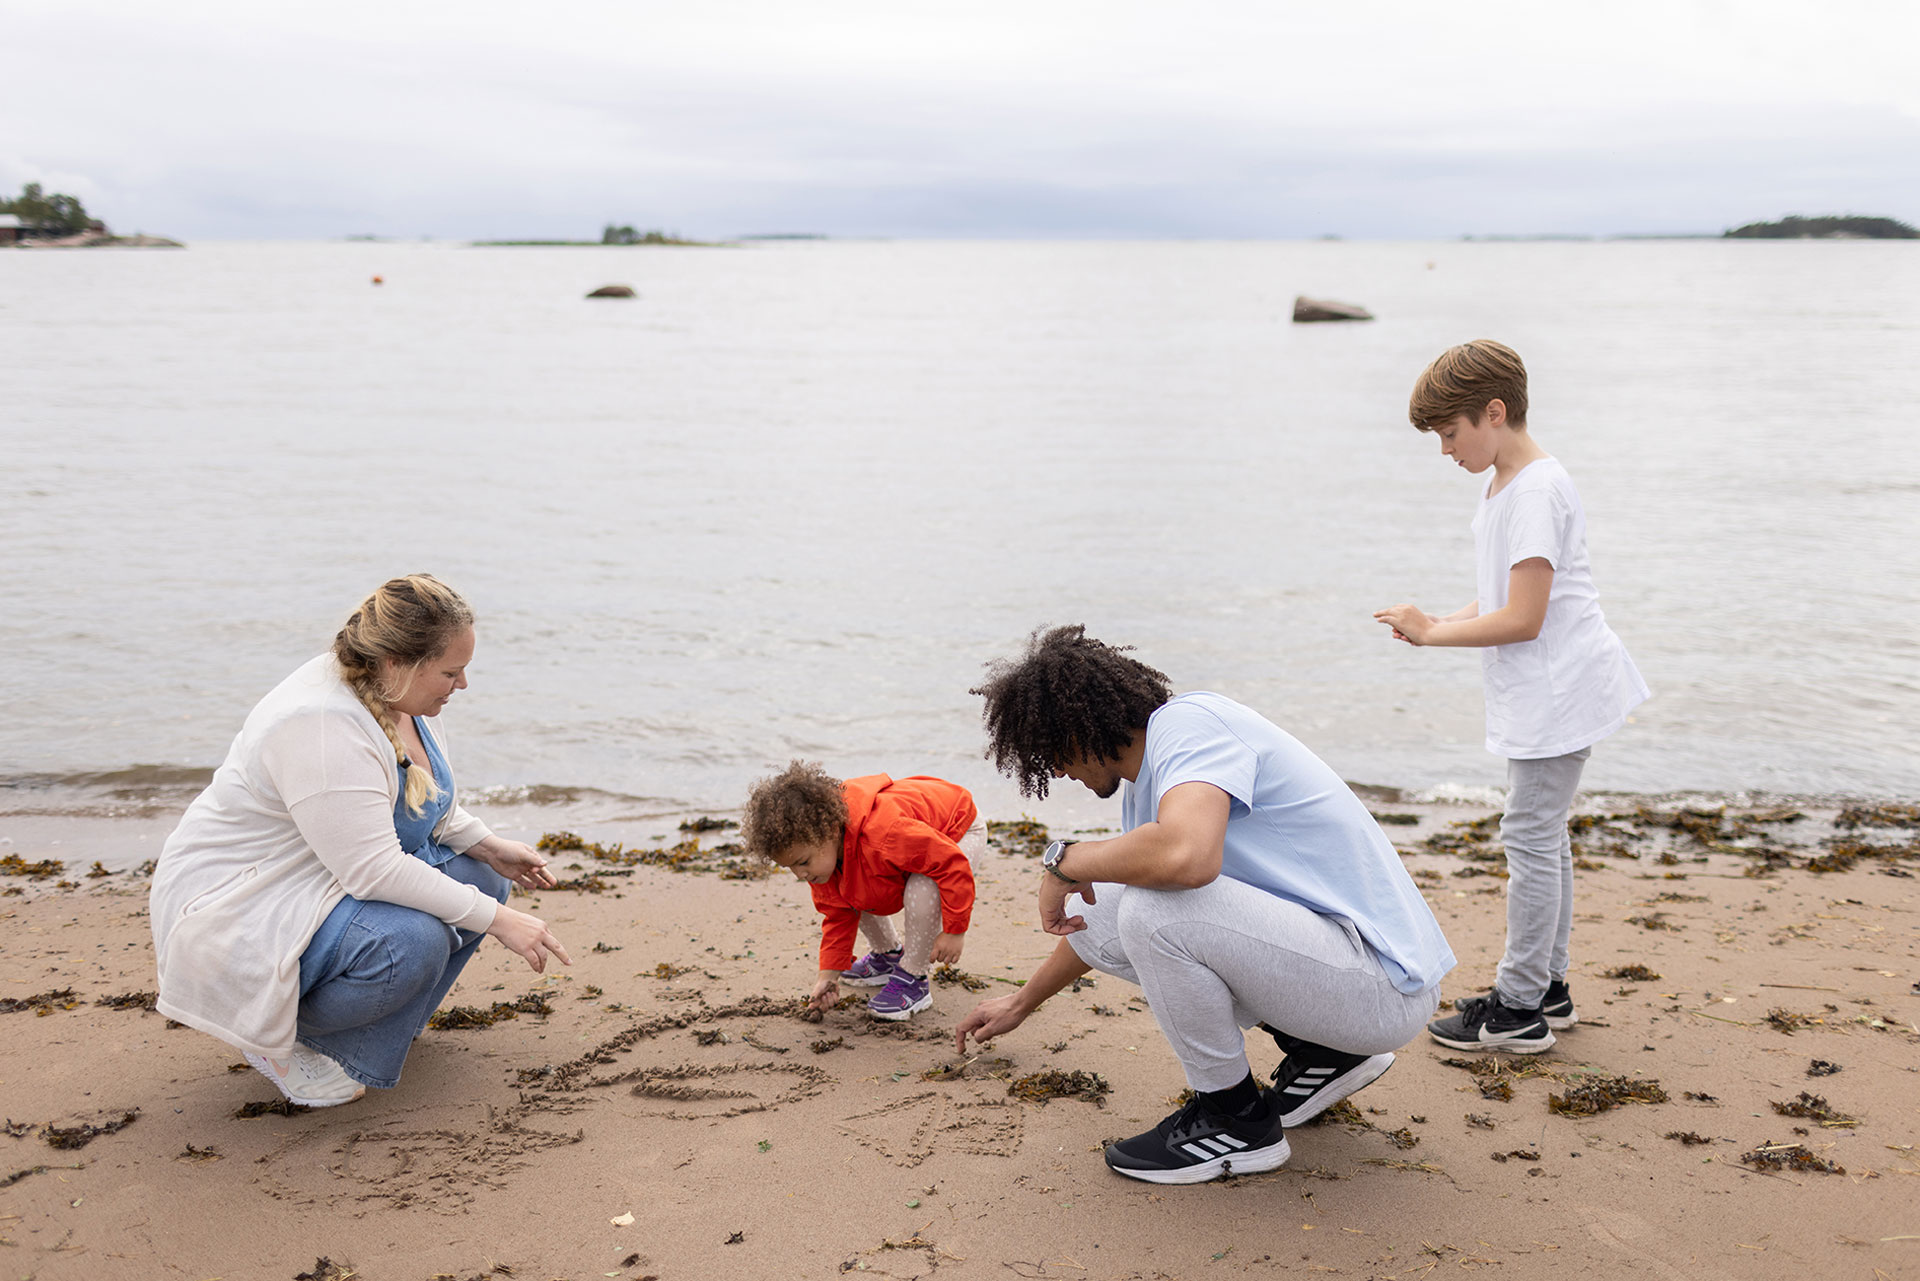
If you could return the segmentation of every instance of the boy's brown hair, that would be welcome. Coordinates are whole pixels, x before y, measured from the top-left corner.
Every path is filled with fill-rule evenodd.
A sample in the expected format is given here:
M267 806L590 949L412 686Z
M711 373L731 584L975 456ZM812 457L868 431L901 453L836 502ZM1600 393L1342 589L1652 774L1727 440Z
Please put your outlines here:
M797 845L842 838L848 815L842 781L827 774L818 763L795 759L782 773L758 780L751 789L742 822L741 841L748 854L765 862Z
M1420 431L1431 431L1463 415L1478 422L1490 401L1498 399L1504 403L1509 426L1525 426L1528 406L1526 369L1519 355L1506 345L1490 340L1475 340L1452 347L1434 360L1418 378L1409 401L1409 419Z

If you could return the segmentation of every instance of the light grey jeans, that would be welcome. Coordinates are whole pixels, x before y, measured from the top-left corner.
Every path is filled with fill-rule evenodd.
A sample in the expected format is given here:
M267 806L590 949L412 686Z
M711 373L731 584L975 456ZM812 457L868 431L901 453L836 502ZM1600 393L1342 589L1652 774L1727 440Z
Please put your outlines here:
M1223 876L1198 889L1163 890L1096 882L1096 904L1069 896L1067 914L1084 916L1088 928L1066 937L1082 960L1099 971L1138 984L1194 1090L1217 1091L1235 1086L1250 1073L1242 1029L1263 1022L1291 1036L1347 1053L1373 1054L1397 1048L1416 1035L1437 1007L1438 985L1411 996L1397 991L1380 961L1351 924Z
M1508 865L1506 946L1494 983L1505 1005L1530 1010L1540 1006L1550 979L1564 979L1569 966L1574 883L1568 820L1583 768L1592 750L1588 748L1558 757L1508 761L1509 795L1500 827Z

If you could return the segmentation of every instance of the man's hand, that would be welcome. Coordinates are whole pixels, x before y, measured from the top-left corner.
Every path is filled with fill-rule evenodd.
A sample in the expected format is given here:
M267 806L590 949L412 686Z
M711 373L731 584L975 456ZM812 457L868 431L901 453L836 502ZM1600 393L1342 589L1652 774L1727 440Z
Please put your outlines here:
M930 951L930 960L936 963L953 964L958 962L962 953L965 935L942 932L936 938Z
M1045 932L1063 936L1084 930L1087 924L1082 916L1066 916L1066 900L1069 895L1077 894L1090 904L1096 901L1092 882L1066 883L1050 872L1042 872L1038 899L1040 924Z
M824 971L819 972L808 1001L810 1006L823 1012L831 1008L840 998L839 980L840 971Z
M959 1053L965 1055L970 1034L978 1044L983 1045L994 1037L1018 1027L1027 1017L1028 1011L1020 1007L1020 994L1015 993L982 1001L956 1028L956 1047Z
M1393 637L1416 646L1424 645L1429 631L1441 621L1410 604L1400 604L1374 612L1374 619L1392 627Z

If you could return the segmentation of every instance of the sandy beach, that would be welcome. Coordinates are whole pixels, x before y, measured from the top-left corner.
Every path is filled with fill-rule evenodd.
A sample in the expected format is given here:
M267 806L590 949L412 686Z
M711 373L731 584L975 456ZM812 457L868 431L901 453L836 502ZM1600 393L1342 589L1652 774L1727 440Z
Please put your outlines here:
M332 1110L250 1114L276 1094L231 1048L141 1007L154 982L143 873L34 866L49 854L17 833L0 874L5 980L0 992L0 1078L7 1132L0 1190L0 1266L9 1278L522 1278L784 1278L840 1275L1125 1279L1260 1276L1591 1278L1888 1278L1920 1275L1920 939L1913 880L1920 857L1912 808L1654 806L1604 795L1585 799L1572 983L1582 1021L1542 1057L1497 1059L1493 1073L1422 1038L1347 1108L1291 1133L1292 1162L1277 1172L1182 1189L1137 1183L1109 1173L1099 1148L1164 1116L1185 1084L1137 990L1107 978L1061 994L1021 1029L961 1060L951 1030L977 998L1025 977L1052 945L1034 923L1035 863L1009 837L977 867L981 895L958 975L910 1025L876 1025L857 1003L811 1023L796 1013L812 975L818 921L791 877L739 877L720 830L667 854L685 836L662 822L582 833L601 847L556 853L555 869L578 887L530 897L575 955L571 969L536 977L501 947L483 947L450 1003L512 1017L423 1035L399 1087ZM1503 941L1503 881L1483 810L1369 798L1460 954L1448 996L1484 990ZM1257 1031L1249 1048L1261 1076L1279 1056Z

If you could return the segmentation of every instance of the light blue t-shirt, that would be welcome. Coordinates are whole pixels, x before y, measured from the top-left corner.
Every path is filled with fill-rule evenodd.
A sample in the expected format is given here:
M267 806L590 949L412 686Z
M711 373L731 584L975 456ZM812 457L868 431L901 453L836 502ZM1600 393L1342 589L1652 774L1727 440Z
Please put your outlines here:
M1335 772L1297 740L1252 710L1215 693L1193 692L1173 697L1148 718L1143 763L1137 780L1125 786L1122 799L1123 829L1129 831L1156 818L1161 797L1180 784L1201 780L1225 791L1232 800L1225 838L1222 874L1323 914L1349 920L1380 957L1397 990L1412 995L1433 986L1457 962L1435 918L1372 815Z

